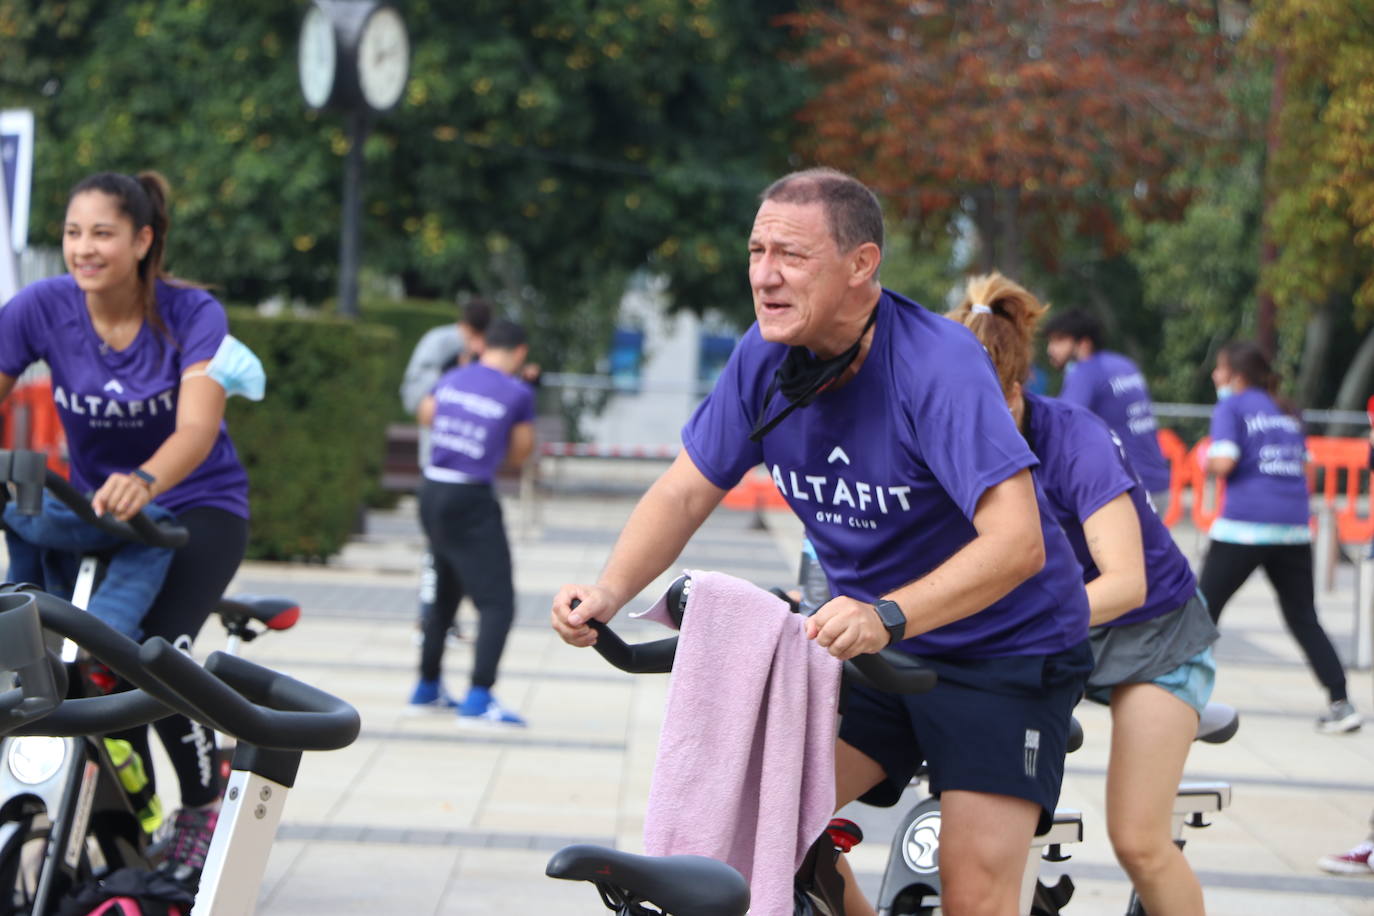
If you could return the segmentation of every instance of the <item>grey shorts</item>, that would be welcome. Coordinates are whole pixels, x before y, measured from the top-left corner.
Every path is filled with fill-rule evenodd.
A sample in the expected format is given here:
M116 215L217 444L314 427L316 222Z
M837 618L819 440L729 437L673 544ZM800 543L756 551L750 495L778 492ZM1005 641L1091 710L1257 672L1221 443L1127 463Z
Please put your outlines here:
M1215 665L1210 647L1218 635L1201 595L1196 593L1178 609L1148 620L1116 627L1104 626L1094 628L1090 634L1096 666L1089 678L1085 694L1088 699L1105 704L1109 703L1112 691L1116 686L1134 683L1154 683L1178 697L1200 713L1210 698L1215 678Z

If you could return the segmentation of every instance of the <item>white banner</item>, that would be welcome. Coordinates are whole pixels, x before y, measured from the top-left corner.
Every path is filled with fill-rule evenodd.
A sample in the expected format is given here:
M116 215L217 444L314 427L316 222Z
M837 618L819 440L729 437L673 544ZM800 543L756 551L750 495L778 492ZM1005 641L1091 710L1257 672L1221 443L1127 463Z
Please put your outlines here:
M9 194L4 184L0 182L0 305L3 305L19 291L19 282L17 272L17 260L10 242L10 223L7 199Z
M26 248L33 166L34 132L34 119L31 111L22 109L0 111L0 305L8 300L20 289L16 256Z
M0 110L0 170L3 174L3 185L9 209L7 224L11 250L17 254L26 248L34 158L34 119L32 111L25 109Z

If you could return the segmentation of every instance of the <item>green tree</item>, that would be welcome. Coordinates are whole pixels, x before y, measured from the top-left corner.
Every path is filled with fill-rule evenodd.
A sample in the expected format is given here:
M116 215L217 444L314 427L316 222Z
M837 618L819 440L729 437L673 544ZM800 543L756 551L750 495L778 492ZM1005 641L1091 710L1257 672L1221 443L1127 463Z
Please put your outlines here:
M1277 335L1289 354L1304 327L1312 333L1303 346L1303 374L1326 374L1325 385L1314 379L1305 386L1312 391L1336 390L1335 405L1349 410L1362 406L1374 374L1374 242L1374 143L1370 131L1374 108L1374 4L1366 0L1271 0L1260 5L1248 41L1256 58L1273 62L1273 101L1265 176L1265 225L1267 256L1260 275L1261 294L1272 299L1287 334ZM1356 334L1364 337L1356 350L1349 343Z
M787 160L791 113L800 102L806 83L777 57L787 34L768 24L784 3L735 4L721 0L638 0L634 2L539 0L518 4L489 0L468 5L460 23L443 14L439 4L415 3L408 12L431 36L417 46L408 104L385 130L394 147L386 162L393 188L401 175L413 176L402 193L375 208L384 263L403 271L413 292L439 292L465 287L495 290L564 347L603 343L628 272L643 267L668 276L674 305L701 311L712 307L747 316L744 240L758 193ZM588 368L593 353L574 361Z
M1142 312L1159 329L1158 345L1144 362L1157 400L1208 403L1213 398L1210 372L1217 349L1231 338L1253 335L1254 291L1259 265L1259 233L1261 154L1256 143L1243 156L1218 162L1198 164L1173 179L1179 186L1198 189L1181 218L1173 221L1129 220L1125 228L1134 243L1128 255L1140 275Z
M409 294L451 298L464 290L496 297L555 345L545 362L587 367L604 346L626 273L646 267L669 278L676 307L747 310L743 240L759 189L786 164L792 113L807 91L805 77L777 56L788 34L769 23L789 5L776 0L742 5L720 0L527 0L477 0L461 7L418 0L405 6L413 43L412 75L403 104L375 124L365 147L364 262L370 272L401 277ZM175 224L169 254L170 267L217 286L226 298L251 302L276 293L318 302L335 288L345 124L337 114L306 112L297 87L295 50L302 6L251 0L228 7L205 0L141 0L111 4L0 0L0 89L9 105L31 105L40 119L33 239L56 239L67 188L90 170L159 168L173 183Z

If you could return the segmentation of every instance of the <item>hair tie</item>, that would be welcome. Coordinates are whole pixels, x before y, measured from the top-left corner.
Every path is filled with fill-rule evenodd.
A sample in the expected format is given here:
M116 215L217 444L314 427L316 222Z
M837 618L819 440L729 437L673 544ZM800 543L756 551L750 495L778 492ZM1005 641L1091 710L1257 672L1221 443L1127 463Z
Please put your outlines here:
M971 312L974 314L993 314L993 310L985 304L979 303L974 303L971 308Z

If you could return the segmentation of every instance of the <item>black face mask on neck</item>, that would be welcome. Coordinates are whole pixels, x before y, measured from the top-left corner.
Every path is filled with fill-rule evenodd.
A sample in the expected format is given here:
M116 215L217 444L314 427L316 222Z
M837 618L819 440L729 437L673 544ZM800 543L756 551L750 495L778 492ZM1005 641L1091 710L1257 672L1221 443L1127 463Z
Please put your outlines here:
M842 353L827 359L818 359L804 347L796 346L790 347L782 363L775 372L762 402L759 419L749 437L751 442L758 442L792 412L798 408L807 406L838 380L858 356L863 338L876 321L877 310L876 305L855 343ZM780 390L788 404L770 420L764 420L767 408L774 394Z

